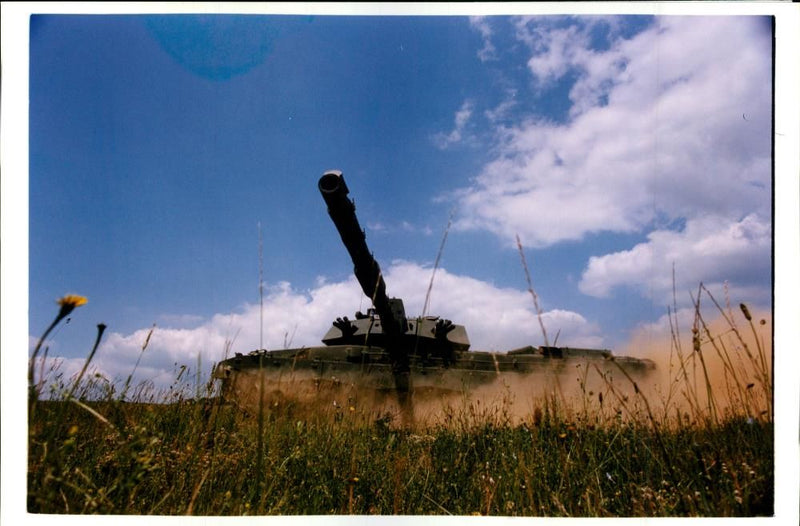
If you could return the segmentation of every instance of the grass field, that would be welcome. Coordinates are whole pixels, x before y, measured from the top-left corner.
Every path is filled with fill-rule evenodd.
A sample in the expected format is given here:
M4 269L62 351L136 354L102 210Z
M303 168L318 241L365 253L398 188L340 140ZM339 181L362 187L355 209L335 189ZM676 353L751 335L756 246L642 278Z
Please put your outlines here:
M157 514L161 515L368 514L548 516L757 516L773 514L774 466L770 352L744 306L745 322L725 329L725 337L715 335L700 317L692 329L692 351L683 351L677 341L670 353L673 365L660 389L644 389L622 377L612 382L598 375L590 391L584 381L591 370L577 371L571 383L582 386L570 395L546 389L538 397L516 400L512 389L501 386L494 400L467 393L437 407L424 422L401 425L395 414L371 407L363 398L339 399L335 406L326 392L313 400L269 397L259 414L209 395L196 399L194 386L177 383L162 393L126 382L114 389L89 372L61 383L31 380L28 465L28 511L34 513ZM44 384L51 386L50 397L41 393Z

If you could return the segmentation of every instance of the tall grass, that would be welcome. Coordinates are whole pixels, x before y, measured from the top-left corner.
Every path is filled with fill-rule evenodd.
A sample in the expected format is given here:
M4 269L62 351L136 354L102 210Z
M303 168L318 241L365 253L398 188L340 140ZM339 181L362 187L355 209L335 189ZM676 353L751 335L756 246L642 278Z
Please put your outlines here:
M557 516L747 516L772 514L774 480L772 398L769 349L744 306L745 331L735 325L740 316L725 308L722 329L702 318L697 295L692 350L673 345L674 364L662 389L641 385L621 368L608 371L582 366L567 374L578 388L572 396L546 386L538 396L522 398L512 386L500 386L494 399L476 391L426 404L432 411L414 427L402 426L398 414L370 404L370 398L320 390L319 395L303 401L278 392L260 398L258 405L243 408L214 396L212 384L199 397L180 373L171 389L160 391L147 384L120 389L101 377L88 374L66 381L52 370L50 399L39 398L29 429L28 511L35 513L157 514L169 515L362 514Z

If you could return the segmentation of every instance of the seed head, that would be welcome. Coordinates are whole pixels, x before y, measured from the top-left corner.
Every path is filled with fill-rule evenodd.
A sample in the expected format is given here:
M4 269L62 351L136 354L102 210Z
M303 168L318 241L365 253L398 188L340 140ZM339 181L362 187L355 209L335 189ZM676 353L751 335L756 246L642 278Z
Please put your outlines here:
M745 317L750 322L752 318L749 311L747 307L744 303L740 303L740 308Z

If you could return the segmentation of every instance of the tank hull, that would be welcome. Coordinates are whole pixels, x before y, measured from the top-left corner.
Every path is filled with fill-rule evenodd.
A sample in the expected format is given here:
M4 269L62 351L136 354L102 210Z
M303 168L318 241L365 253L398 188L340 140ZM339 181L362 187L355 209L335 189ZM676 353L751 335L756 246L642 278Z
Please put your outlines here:
M391 357L380 347L349 345L328 346L270 351L257 351L225 360L217 365L214 374L221 382L223 398L245 404L258 400L258 393L281 393L300 397L331 389L370 392L376 395L393 393L395 386ZM614 357L609 351L584 349L530 347L504 353L480 351L456 351L446 365L441 357L410 356L410 375L415 395L434 394L459 394L503 380L527 379L545 373L557 376L574 371L581 364L588 366L595 365L602 371L618 371L620 367L633 378L644 378L656 368L652 361L627 357Z

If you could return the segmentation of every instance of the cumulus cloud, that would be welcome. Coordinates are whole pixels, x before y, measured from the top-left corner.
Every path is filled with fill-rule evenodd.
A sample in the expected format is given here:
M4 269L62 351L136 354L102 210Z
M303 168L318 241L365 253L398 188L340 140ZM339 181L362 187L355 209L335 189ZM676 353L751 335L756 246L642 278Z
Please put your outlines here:
M656 17L652 25L632 36L625 36L619 19L560 19L522 18L517 21L517 38L531 51L526 64L533 84L543 89L557 81L575 78L569 93L571 105L568 119L563 124L531 113L520 125L497 127L498 154L458 196L461 215L454 228L488 230L512 243L517 232L527 247L539 248L609 232L647 235L648 241L626 251L591 258L581 282L581 291L601 297L625 283L654 296L665 290L661 279L671 280L672 257L688 280L750 279L769 267L771 226L771 35L763 19L752 17ZM606 46L597 46L592 31L605 24ZM671 232L662 225L685 222L684 232ZM653 278L665 264L668 272Z
M601 103L612 87L624 81L628 58L624 51L623 42L619 35L620 19L612 17L587 17L576 23L562 17L520 17L516 23L516 34L518 39L526 44L533 54L526 64L538 88L547 88L570 72L578 77L569 93L569 97L573 104L570 110L572 117ZM597 50L592 48L592 34L599 28L606 32L606 39L610 44L609 49Z
M591 257L579 283L580 291L592 296L605 297L616 287L636 287L642 295L661 301L669 298L672 293L672 266L676 263L676 288L682 291L695 287L700 281L719 283L726 279L746 284L752 276L768 277L771 273L769 258L764 256L770 254L771 228L769 221L751 213L740 221L732 223L725 217L706 217L689 220L682 231L659 230L649 233L647 242L638 244L631 249L601 256Z
M544 343L531 298L528 292L510 288L499 288L492 284L469 277L456 275L439 268L436 273L429 312L449 319L466 326L474 350L506 350L527 345L539 345ZM422 309L432 269L413 263L397 261L391 267L387 275L390 293L403 298L408 313L420 313ZM555 309L543 313L542 318L551 339L560 330L559 344L581 346L603 346L599 327L576 312Z
M110 333L103 342L93 362L93 370L111 380L127 378L142 354L136 377L162 387L171 383L183 365L196 372L198 359L206 377L212 364L236 352L247 353L262 346L260 305L246 304L234 313L218 314L192 328L155 327L143 356L142 349L151 327L127 334ZM541 345L543 341L531 298L527 292L506 288L465 276L455 275L440 267L436 275L429 312L466 326L474 350L506 350L527 345ZM356 310L365 311L370 305L353 277L344 281L331 283L320 278L313 290L298 291L285 281L269 288L264 299L263 316L263 347L269 349L320 345L320 340L335 318L344 315L352 317ZM386 270L387 294L404 299L407 315L412 316L421 314L432 268L405 261L394 261ZM542 313L543 321L552 336L560 330L559 344L575 346L601 347L603 343L599 327L576 312L556 309ZM61 361L66 378L80 369L82 359Z

